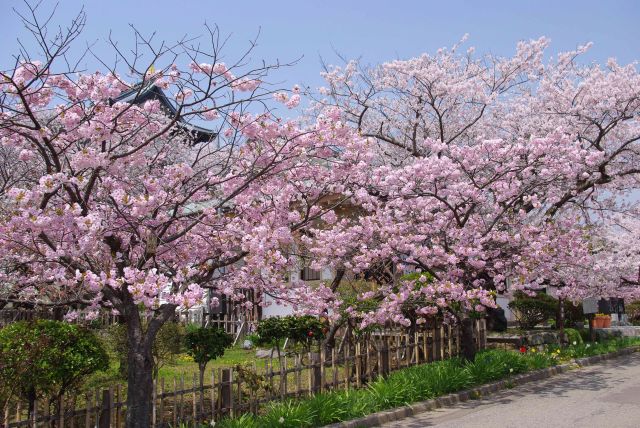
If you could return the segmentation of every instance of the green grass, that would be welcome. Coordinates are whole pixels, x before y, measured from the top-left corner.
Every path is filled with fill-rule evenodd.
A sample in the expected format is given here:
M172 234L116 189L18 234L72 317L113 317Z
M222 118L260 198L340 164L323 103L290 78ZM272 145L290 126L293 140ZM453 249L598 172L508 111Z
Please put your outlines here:
M612 352L627 347L640 344L640 338L620 338L601 343L572 343L564 349L552 346L543 352L534 350L524 353L496 349L479 352L473 362L464 362L457 358L411 367L394 372L386 378L377 379L361 389L344 390L322 393L306 399L281 401L269 403L260 415L245 414L241 417L221 420L216 426L222 428L246 427L251 428L274 427L315 427L357 418L376 412L436 397L498 380L504 379L513 386L509 379L514 375L551 366L570 359Z
M198 374L198 365L185 353L177 355L174 362L164 364L159 370L158 375L160 379L164 379L168 385L172 383L174 379L179 379L184 376L186 383L190 383L194 375ZM223 368L228 368L238 364L251 363L255 361L257 366L264 369L264 360L257 360L255 356L255 350L245 350L238 346L226 350L222 357L212 361L207 366L207 375L212 369ZM100 388L112 386L116 384L126 384L126 380L119 376L119 362L117 356L110 354L110 364L109 369L103 372L98 372L94 374L87 380L83 386L87 391L91 391L96 388ZM278 362L274 360L274 369L278 368Z

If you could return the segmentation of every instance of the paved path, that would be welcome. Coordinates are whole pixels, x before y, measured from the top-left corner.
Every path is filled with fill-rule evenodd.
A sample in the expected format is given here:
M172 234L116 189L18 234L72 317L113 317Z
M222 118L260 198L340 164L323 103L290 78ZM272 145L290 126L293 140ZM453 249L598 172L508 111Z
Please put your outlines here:
M471 400L446 409L439 409L395 422L382 425L387 428L394 427L489 428L543 428L550 427L554 428L575 427L584 428L621 427L640 428L640 352L617 358L592 366L558 375L543 381L538 381L493 394L482 400Z

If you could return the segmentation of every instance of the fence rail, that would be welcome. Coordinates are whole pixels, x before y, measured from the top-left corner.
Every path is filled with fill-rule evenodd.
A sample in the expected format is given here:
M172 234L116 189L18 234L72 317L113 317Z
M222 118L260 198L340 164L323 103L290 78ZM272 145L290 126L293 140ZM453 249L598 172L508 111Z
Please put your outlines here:
M257 412L267 402L286 398L303 397L330 390L358 388L379 376L384 376L398 369L457 356L460 350L460 337L457 327L439 325L410 334L405 331L388 331L373 333L357 339L346 335L341 344L332 349L321 348L319 352L303 352L266 359L250 366L209 370L201 393L196 374L189 378L182 376L168 380L164 378L155 381L153 392L153 415L150 427L167 427L189 422L218 420L225 416L235 416L248 412ZM120 427L124 425L126 406L126 389L122 384L106 389L99 389L87 394L76 394L66 397L60 414L51 414L48 405L38 401L30 419L24 402L5 410L3 426L8 427L38 427L42 426L71 427ZM486 347L485 320L477 320L475 328L476 344L480 350Z

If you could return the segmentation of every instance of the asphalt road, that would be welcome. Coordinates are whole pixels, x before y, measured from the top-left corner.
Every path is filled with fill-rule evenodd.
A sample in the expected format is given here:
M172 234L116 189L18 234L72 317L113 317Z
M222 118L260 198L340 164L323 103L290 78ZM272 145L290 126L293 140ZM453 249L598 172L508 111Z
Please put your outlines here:
M482 400L471 400L453 407L424 413L410 418L383 425L383 427L403 427L480 428L484 427L499 428L524 428L528 427L543 428L577 427L581 428L624 427L640 428L640 352L581 369L558 375L543 381L539 381L496 393Z

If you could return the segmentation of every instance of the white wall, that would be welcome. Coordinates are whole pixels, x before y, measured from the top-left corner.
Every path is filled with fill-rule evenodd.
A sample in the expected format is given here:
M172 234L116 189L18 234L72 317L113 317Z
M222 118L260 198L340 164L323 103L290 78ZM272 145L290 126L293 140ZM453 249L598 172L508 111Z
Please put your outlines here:
M281 301L280 302L276 301L273 297L269 296L265 296L265 301L268 305L263 306L262 311L262 317L267 318L277 316L285 316L293 314L293 309L288 305Z
M505 316L508 322L512 322L515 321L515 317L511 310L508 308L508 304L511 300L511 298L506 295L498 295L496 298L496 302L505 312Z

